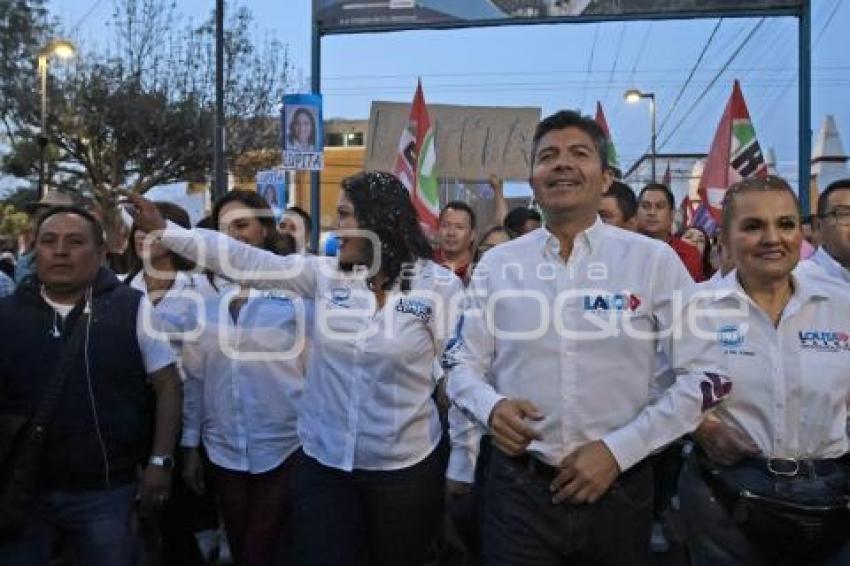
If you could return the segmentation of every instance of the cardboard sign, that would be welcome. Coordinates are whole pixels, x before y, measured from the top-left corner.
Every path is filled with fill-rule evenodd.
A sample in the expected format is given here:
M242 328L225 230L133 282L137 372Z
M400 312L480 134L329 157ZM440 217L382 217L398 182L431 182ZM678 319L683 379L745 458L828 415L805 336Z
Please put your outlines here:
M485 107L430 104L428 110L436 139L437 175L442 178L469 180L487 179L492 175L511 180L527 180L530 173L532 136L541 115L540 108ZM364 169L391 171L397 155L400 136L409 119L410 104L375 101L371 107L367 148Z

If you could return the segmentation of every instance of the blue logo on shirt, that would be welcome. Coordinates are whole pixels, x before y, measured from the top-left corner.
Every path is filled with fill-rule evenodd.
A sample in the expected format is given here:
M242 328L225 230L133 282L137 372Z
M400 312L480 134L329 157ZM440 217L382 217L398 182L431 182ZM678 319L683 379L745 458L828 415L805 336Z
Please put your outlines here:
M331 303L340 306L347 307L347 302L351 296L351 289L348 287L335 287L331 289Z
M405 298L401 298L396 306L396 311L408 314L415 316L427 324L430 320L433 312L431 306L419 300Z
M717 332L717 341L723 346L727 348L738 348L744 343L744 337L737 325L724 325L719 328Z
M640 298L635 294L620 294L600 295L593 296L589 295L584 296L583 306L586 311L604 310L605 311L635 311L641 304Z
M826 352L836 352L842 350L850 350L850 336L847 332L841 331L811 330L807 331L799 331L800 346L804 349Z

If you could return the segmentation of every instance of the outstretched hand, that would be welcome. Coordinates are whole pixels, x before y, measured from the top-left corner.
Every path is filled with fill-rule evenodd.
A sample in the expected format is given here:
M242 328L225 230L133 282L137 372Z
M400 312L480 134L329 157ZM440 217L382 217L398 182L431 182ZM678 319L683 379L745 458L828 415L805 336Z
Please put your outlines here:
M127 209L132 216L136 227L143 232L152 232L164 230L166 227L166 222L153 202L134 192L122 189L116 189L125 199L121 205L128 203L132 206Z

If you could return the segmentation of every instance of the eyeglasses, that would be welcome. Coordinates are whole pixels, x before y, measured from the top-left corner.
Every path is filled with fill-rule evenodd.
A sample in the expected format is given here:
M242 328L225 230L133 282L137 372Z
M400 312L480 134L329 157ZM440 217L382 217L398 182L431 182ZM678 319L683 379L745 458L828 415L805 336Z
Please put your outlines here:
M832 218L836 224L843 226L850 226L850 207L840 206L820 216L823 219Z

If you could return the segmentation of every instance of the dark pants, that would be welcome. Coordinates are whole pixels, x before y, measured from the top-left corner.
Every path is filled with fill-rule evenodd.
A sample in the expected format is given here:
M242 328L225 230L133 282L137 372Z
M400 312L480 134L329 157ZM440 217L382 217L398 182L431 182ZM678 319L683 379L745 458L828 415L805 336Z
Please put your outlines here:
M31 521L19 539L0 545L0 563L4 566L47 566L55 543L60 536L68 540L76 563L87 566L131 566L135 564L140 552L139 542L133 531L134 501L137 489L135 483L111 489L73 492L69 491L55 491L39 493L34 502Z
M301 453L295 475L294 544L297 564L315 566L369 565L374 566L417 566L423 563L428 545L433 539L440 525L444 498L445 445L441 445L419 463L404 469L389 471L356 470L347 472L328 467Z
M296 456L292 455L279 466L270 471L258 474L228 470L213 464L212 470L228 540L234 560L238 566L273 565L285 563L288 552L288 533L291 514L291 482Z
M176 456L175 472L172 476L171 492L168 501L161 512L162 562L165 566L175 565L186 566L200 565L205 563L196 539L195 533L206 530L214 530L218 528L218 511L212 477L208 478L205 494L198 495L188 487L179 472L182 468L183 460L179 451ZM204 454L205 472L210 472L210 465Z
M549 485L552 478L538 472L539 467L528 466L529 457L511 458L494 448L486 490L484 536L484 555L487 566L506 565L526 566L575 565L637 566L650 563L649 541L652 524L652 507L653 491L651 466L642 462L621 476L604 496L595 503L578 505L567 503L553 504Z
M679 494L687 538L693 566L776 566L776 560L765 557L737 526L733 518L727 510L714 496L702 477L695 458L689 457L680 475ZM850 564L850 546L846 546L843 550L827 561L794 563L786 560L785 565L795 564L800 566L804 564L824 566L837 566Z

